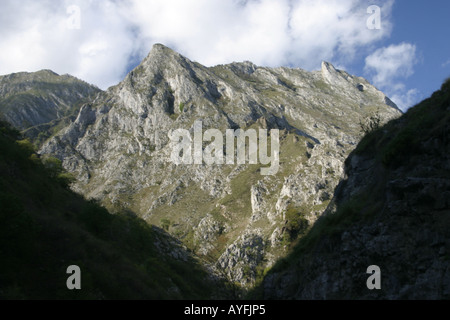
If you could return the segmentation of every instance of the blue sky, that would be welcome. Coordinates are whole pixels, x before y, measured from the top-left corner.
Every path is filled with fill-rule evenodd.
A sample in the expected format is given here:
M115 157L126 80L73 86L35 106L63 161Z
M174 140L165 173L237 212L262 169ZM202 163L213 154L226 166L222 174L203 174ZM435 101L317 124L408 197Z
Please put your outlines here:
M450 76L450 53L449 28L450 1L446 0L219 0L23 0L0 0L0 74L51 69L60 74L69 73L104 89L117 83L146 56L154 43L163 43L191 59L208 66L248 60L262 66L276 67L281 66L297 67L311 71L319 69L323 59L352 74L365 77L388 95L404 110L425 98L439 88L444 79ZM369 29L366 21L377 22L375 12L367 9L374 5L379 8L379 26Z
M450 13L450 1L440 0L423 1L417 0L412 1L404 0L398 0L394 6L393 15L394 28L391 36L385 43L397 43L402 41L415 44L417 48L418 63L414 66L414 74L405 80L406 88L418 88L420 100L429 96L440 87L443 81L450 76L450 21L449 17Z
M392 32L390 36L380 42L379 46L388 46L393 44L406 43L413 44L416 48L416 62L413 67L413 73L409 76L398 80L405 85L405 91L416 90L409 105L419 102L428 97L435 91L440 88L443 81L450 76L450 43L449 39L450 31L450 1L440 0L423 1L421 0L396 0L393 7L391 20L393 25ZM360 75L360 70L364 70L363 62L359 61L353 68ZM363 71L363 75L368 76ZM367 77L372 81L371 77Z

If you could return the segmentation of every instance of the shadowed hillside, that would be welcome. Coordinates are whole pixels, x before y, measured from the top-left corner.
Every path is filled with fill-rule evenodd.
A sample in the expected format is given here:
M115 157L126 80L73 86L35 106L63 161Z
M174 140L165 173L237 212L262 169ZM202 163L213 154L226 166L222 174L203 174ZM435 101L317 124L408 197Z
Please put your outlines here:
M112 215L94 202L88 202L67 187L72 178L69 174L63 172L57 160L50 158L42 163L27 140L18 140L20 135L2 122L0 131L0 299L184 299L211 298L212 287L207 275L178 243L160 230L152 227L130 214ZM78 265L81 269L82 290L69 291L66 286L67 275L66 270L69 265Z

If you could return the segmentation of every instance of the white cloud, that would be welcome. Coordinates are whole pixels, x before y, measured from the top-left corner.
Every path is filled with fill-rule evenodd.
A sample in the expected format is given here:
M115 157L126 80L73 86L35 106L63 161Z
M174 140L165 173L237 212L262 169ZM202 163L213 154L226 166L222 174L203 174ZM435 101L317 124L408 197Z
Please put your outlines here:
M416 46L408 43L402 43L397 45L391 45L388 47L380 48L366 58L365 71L373 74L373 80L376 85L383 86L391 85L399 78L409 78L414 72L414 66L417 62L416 53Z
M423 98L423 95L416 89L411 89L405 92L405 90L399 90L394 93L391 97L391 99L401 110L405 111L416 104L419 101Z
M319 68L321 60L335 60L342 63L353 58L356 51L389 35L391 30L390 16L393 1L384 1L382 6L383 24L381 30L368 30L366 22L369 16L367 12L367 4L353 0L279 0L242 1L204 0L193 1L177 0L169 0L162 2L158 0L135 0L130 7L130 12L141 31L142 43L146 43L146 51L150 47L149 43L160 42L170 44L187 56L204 64L211 65L235 61L250 60L257 64L270 66L293 65L308 69Z
M450 65L450 59L448 60L442 64L443 69L444 68Z
M356 52L361 47L370 45L390 34L391 26L388 18L391 10L392 1L386 1L380 11L387 16L382 20L382 29L377 31L367 29L367 4L359 1L350 1L320 0L318 1L303 1L298 3L294 8L292 16L292 29L293 41L292 45L296 49L293 54L301 64L306 65L311 63L316 64L317 60L336 59L340 63L345 63L353 59Z
M129 21L121 14L120 6L112 1L91 1L87 0L73 1L53 1L41 2L29 0L22 1L3 1L0 19L0 74L4 74L22 71L36 71L40 69L51 69L59 73L69 73L104 88L120 81L126 69L128 59L134 48L134 41L129 35ZM67 13L67 7L72 4L77 4L81 10L81 29L69 29L66 22L70 17ZM8 20L2 19L9 16L14 21L11 25Z
M394 0L380 1L382 16L382 30L369 30L366 25L368 4L357 0L235 0L231 1L215 0L64 0L35 1L31 0L3 0L0 12L0 74L22 71L32 71L48 68L60 73L70 73L104 88L121 80L130 64L130 59L142 59L156 42L164 43L192 59L207 65L212 65L237 61L250 60L260 65L275 66L285 65L296 66L311 70L319 67L322 59L345 65L351 62L355 55L369 48L391 33L391 11ZM67 8L72 5L79 6L81 14L80 29L67 29L68 16Z
M387 47L380 48L366 58L364 71L372 78L373 83L388 94L395 103L404 111L417 101L419 94L417 90L413 89L406 91L403 81L414 74L414 67L418 62L416 46L408 43L402 43L395 45L391 45Z

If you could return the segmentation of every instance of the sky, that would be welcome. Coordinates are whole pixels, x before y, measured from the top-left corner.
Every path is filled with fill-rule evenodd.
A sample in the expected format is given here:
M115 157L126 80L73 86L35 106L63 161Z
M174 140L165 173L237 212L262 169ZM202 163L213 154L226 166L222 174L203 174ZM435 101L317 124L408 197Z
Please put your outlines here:
M149 53L154 43L161 43L195 61L207 66L244 61L251 61L259 66L276 67L283 66L308 70L319 70L322 61L327 61L351 74L364 77L385 93L404 111L432 94L450 74L450 19L450 0L194 0L0 0L0 75L24 71L32 72L44 69L50 69L60 74L70 74L105 89L120 82Z

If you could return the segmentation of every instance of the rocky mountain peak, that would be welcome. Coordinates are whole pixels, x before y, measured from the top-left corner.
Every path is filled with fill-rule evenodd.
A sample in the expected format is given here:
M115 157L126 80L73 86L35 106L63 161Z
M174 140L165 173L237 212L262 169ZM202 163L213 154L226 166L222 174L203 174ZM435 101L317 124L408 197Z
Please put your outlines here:
M325 61L322 61L321 66L322 73L325 75L327 73L337 73L337 71L335 67L329 62Z
M125 210L145 219L148 223L163 227L199 255L208 257L214 261L212 267L233 281L249 287L255 280L259 269L269 266L285 252L287 244L303 231L299 226L308 226L316 220L327 206L343 172L343 162L362 136L359 121L378 111L383 123L400 115L398 111L385 103L385 96L365 80L335 69L331 64L325 63L322 72L308 72L300 69L259 67L250 62L234 63L207 68L157 43L139 66L129 73L121 83L98 96L80 110L77 119L46 143L39 152L43 155L52 155L62 160L65 168L78 178L72 188L87 197L96 199L113 212ZM225 133L226 129L245 130L268 128L280 130L279 171L270 177L261 175L262 164L209 165L205 163L192 165L173 164L170 160L173 146L169 137L172 131L183 129L190 133L194 132L194 124L200 122L204 131L212 129ZM210 142L204 141L201 149L207 150ZM296 214L301 216L301 222L292 220Z
M339 87L344 90L345 94L360 95L365 91L378 98L380 104L381 103L387 105L395 109L399 112L402 112L394 102L390 99L382 92L378 89L372 85L365 79L360 77L356 77L351 75L344 71L336 69L331 63L324 61L323 60L321 70L321 75L324 81L335 87Z
M229 65L230 68L238 72L240 72L249 75L253 74L257 69L259 67L253 63L249 61L245 61L243 62L235 62Z
M134 71L137 72L138 76L141 77L148 73L158 73L161 75L167 75L172 73L177 72L189 71L194 68L198 68L199 66L184 56L176 52L170 48L165 46L161 44L155 44L147 56L141 63Z
M177 60L183 59L181 55L170 48L165 46L161 44L153 44L152 48L147 56L141 63L143 66L151 64L157 64L161 66L172 63Z
M47 76L58 76L60 75L55 72L49 69L43 69L33 74L40 76L38 75Z
M211 100L211 95L217 95L214 91L214 87L208 79L211 77L206 68L192 61L169 48L160 44L155 44L150 52L140 65L130 72L122 83L112 89L119 94L126 107L139 105L141 109L142 105L152 106L152 109L159 110L168 114L180 113L180 105L185 105L190 102L193 103L199 97L206 97ZM153 98L159 101L164 100L166 103L152 103Z
M347 73L343 71L336 69L330 62L323 61L321 68L321 73L324 80L333 85L344 87L349 87L349 85L354 87L362 91L364 90L364 85L358 87L353 85L355 79Z

